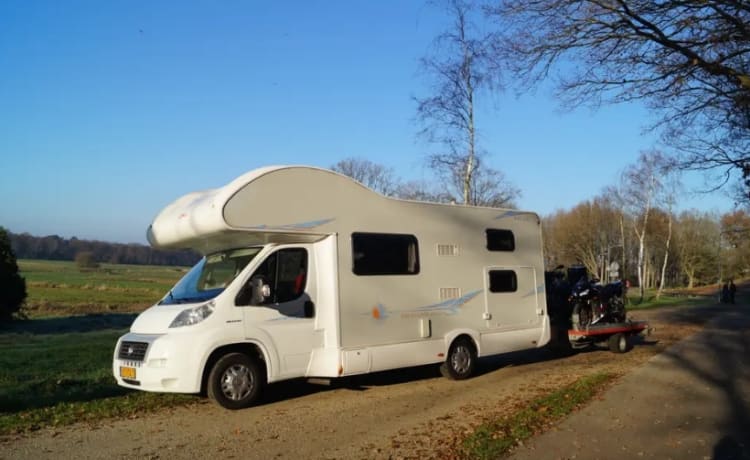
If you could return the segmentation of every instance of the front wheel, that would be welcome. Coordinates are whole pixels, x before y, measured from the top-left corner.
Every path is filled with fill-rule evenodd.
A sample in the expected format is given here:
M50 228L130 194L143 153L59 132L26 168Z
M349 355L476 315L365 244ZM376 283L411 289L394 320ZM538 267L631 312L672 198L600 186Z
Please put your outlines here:
M440 370L443 376L455 380L462 380L468 378L473 374L476 364L477 354L473 342L466 338L459 338L451 345L445 362L441 365Z
M233 410L245 408L251 405L259 396L263 383L263 374L257 362L243 353L230 353L219 359L214 365L209 375L207 387L209 397L222 407Z

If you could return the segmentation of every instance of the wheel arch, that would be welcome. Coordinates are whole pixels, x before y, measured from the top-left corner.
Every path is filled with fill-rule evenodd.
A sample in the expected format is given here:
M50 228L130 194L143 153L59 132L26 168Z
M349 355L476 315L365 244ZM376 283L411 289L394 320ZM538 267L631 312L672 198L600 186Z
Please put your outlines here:
M446 356L452 345L454 343L458 340L464 338L468 340L473 346L477 356L481 356L480 337L477 331L469 329L461 329L457 330L454 330L445 335L445 352Z
M241 353L257 360L263 372L264 378L264 383L268 383L269 365L268 358L261 345L253 342L241 342L222 345L214 349L207 358L202 370L200 390L201 394L205 395L207 391L207 384L209 376L214 365L221 357L231 353Z

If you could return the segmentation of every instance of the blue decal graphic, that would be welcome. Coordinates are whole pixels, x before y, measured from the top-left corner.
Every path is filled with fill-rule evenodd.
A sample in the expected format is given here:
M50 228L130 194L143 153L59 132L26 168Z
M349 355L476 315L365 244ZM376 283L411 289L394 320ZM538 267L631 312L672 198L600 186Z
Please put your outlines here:
M545 291L545 287L543 284L538 286L537 285L536 289L532 289L531 291L526 294L521 297L525 298L537 295L542 293Z
M458 313L460 308L484 291L480 289L469 293L461 297L447 300L442 302L413 309L405 310L396 310L390 312L386 310L385 306L379 303L372 308L366 315L376 319L384 319L388 317L393 313L398 313L401 317L410 316L427 316L433 313L453 315Z
M529 214L526 212L524 212L509 210L495 217L495 220L520 216L522 215Z
M255 226L247 227L251 229L264 230L297 230L312 229L330 222L336 220L333 218L319 220L297 223L290 224L276 225L271 226L263 224Z

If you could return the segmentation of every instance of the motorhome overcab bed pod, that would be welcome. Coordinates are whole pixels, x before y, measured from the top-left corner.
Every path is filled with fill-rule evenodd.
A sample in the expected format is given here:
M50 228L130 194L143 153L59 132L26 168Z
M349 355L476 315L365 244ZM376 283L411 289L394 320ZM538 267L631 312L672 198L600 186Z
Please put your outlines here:
M116 346L112 369L119 385L147 391L194 393L205 391L223 407L240 408L251 404L265 383L299 377L331 378L411 366L442 362L443 373L457 380L471 376L477 357L542 346L549 340L549 323L546 308L540 222L537 214L510 210L398 200L382 196L347 177L324 169L296 167L266 167L248 173L221 188L186 195L162 210L148 230L151 245L162 248L191 248L205 255L159 303L140 314Z

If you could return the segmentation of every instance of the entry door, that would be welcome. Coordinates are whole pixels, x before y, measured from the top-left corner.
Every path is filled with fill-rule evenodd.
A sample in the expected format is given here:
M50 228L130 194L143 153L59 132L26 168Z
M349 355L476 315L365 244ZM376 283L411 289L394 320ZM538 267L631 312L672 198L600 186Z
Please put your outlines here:
M487 319L487 328L492 329L522 329L540 327L543 309L540 304L541 299L534 268L514 266L508 267L485 267Z
M258 339L256 331L261 330L270 342L266 345L275 349L279 360L280 374L286 376L305 376L313 349L322 346L322 336L314 331L316 302L315 289L315 274L308 269L314 265L311 260L312 255L307 247L287 247L270 253L249 279L249 290L257 289L259 283L253 279L262 279L262 284L268 287L267 296L261 299L256 295L252 296L251 305L244 309L244 325L247 338Z

